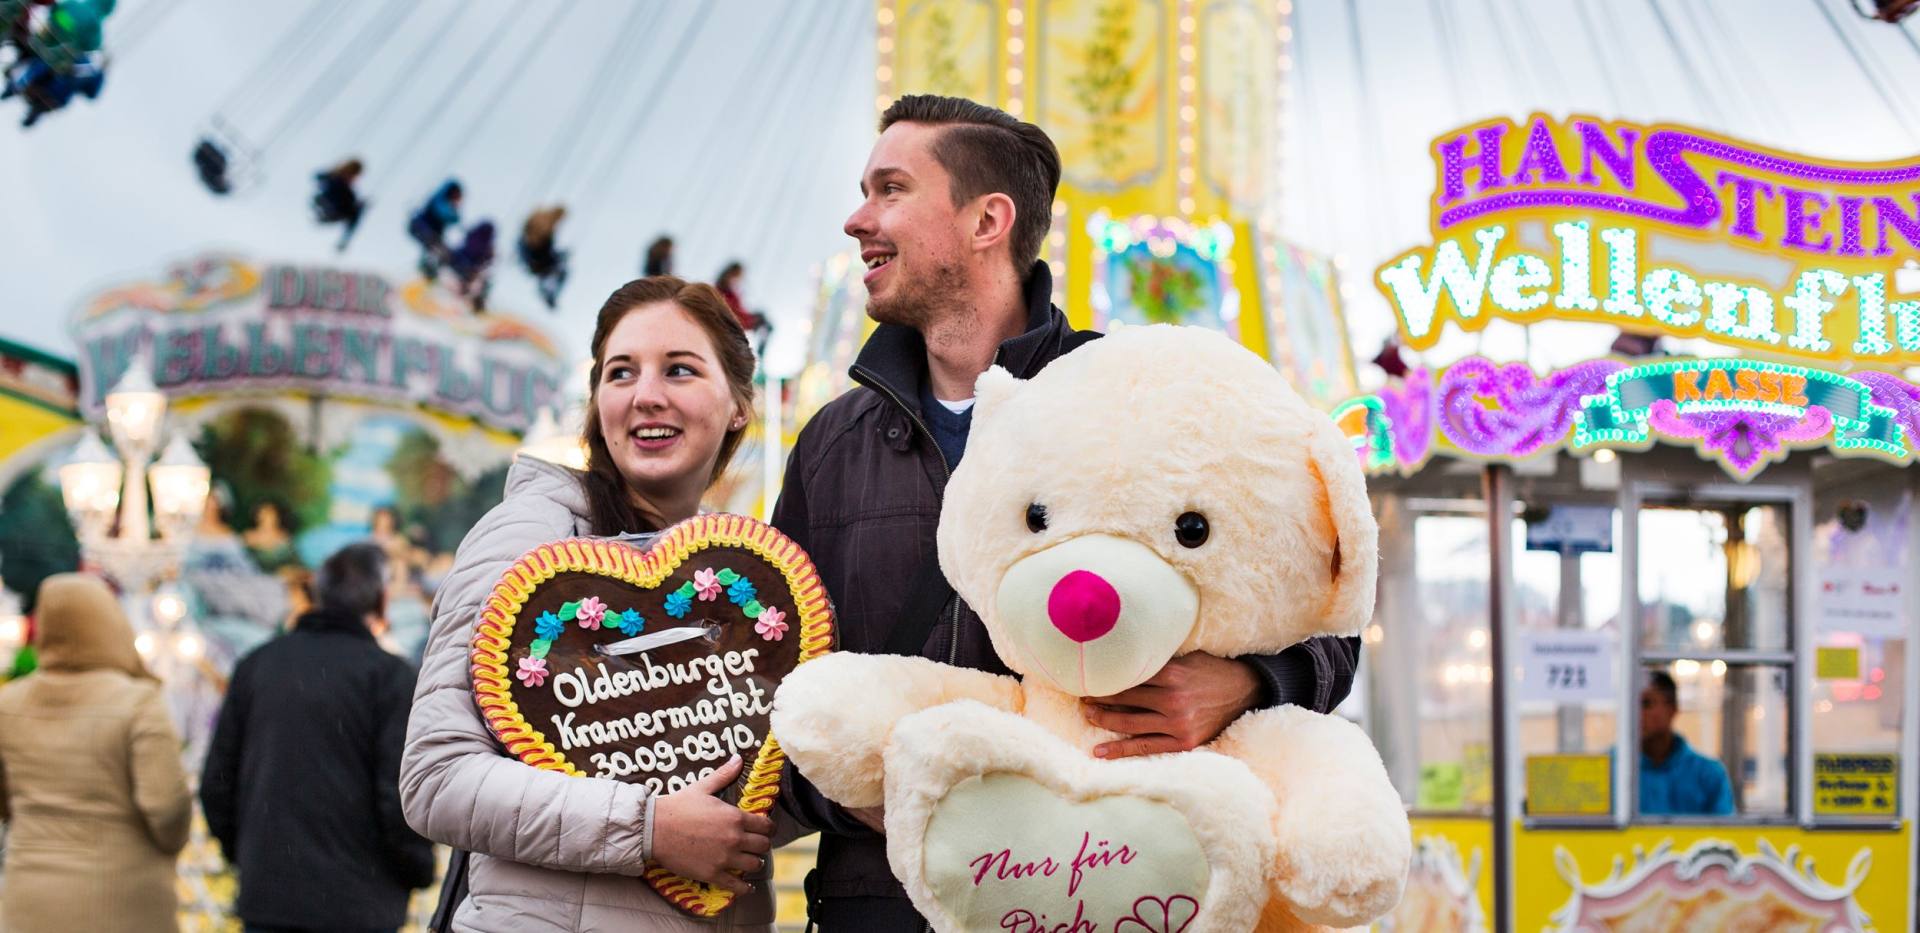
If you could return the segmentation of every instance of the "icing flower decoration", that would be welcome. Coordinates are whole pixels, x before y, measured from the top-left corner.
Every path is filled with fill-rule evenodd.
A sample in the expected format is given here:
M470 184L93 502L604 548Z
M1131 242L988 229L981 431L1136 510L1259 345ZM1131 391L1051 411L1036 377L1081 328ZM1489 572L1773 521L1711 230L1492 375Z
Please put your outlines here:
M564 631L564 622L552 612L548 611L541 614L535 622L535 633L538 639L551 640L556 638Z
M751 582L743 577L735 580L728 588L727 593L729 600L737 605L743 605L756 599L757 595L755 588Z
M524 657L519 660L518 669L516 676L523 685L530 687L540 687L544 682L548 674L545 658Z
M644 630L645 621L636 610L626 609L619 615L617 623L618 627L623 634L630 637L640 634Z
M771 641L778 641L782 639L789 626L785 621L785 614L776 608L770 607L764 607L755 624L755 630L763 639Z
M668 615L677 619L684 619L690 611L692 599L691 595L683 590L668 594L665 601L665 610Z
M577 617L582 627L586 629L595 630L599 629L607 611L607 605L596 597L589 596L580 602L577 613Z
M578 610L581 605L579 601L563 603L560 608L558 616L563 622L572 620L577 617Z
M715 601L720 593L721 588L716 571L709 569L696 570L693 580L693 584L698 593L698 598L702 601Z

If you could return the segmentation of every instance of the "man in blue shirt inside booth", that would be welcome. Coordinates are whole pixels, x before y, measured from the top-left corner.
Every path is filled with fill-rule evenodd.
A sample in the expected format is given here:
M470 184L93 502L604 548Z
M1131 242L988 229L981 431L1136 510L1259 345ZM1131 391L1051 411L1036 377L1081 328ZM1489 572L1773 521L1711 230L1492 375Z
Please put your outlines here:
M1727 771L1720 762L1694 751L1683 737L1673 731L1672 722L1678 711L1676 682L1666 671L1653 670L1640 696L1640 731L1642 752L1639 769L1639 812L1644 815L1731 815L1735 809Z

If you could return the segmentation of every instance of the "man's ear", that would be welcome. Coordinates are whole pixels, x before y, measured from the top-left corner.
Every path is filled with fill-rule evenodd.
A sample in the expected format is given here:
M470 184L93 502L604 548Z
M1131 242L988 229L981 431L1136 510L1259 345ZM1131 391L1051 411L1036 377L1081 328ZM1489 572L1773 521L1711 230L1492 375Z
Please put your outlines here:
M977 202L977 217L972 235L972 246L977 251L990 251L1011 240L1017 215L1017 211L1011 197L1004 193L994 192L982 196Z

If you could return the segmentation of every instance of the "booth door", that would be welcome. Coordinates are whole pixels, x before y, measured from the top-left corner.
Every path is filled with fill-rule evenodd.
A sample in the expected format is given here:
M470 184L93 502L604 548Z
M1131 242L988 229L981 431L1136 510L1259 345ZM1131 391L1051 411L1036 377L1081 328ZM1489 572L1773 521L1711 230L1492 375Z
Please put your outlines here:
M1648 483L1629 485L1626 498L1623 596L1632 610L1629 629L1634 694L1627 708L1640 714L1625 716L1632 745L1639 748L1648 729L1668 731L1693 752L1723 767L1731 785L1731 811L1695 800L1673 788L1650 789L1645 754L1633 756L1629 819L1694 818L1781 819L1792 817L1795 735L1796 568L1802 535L1795 534L1797 512L1805 509L1796 489L1727 485L1668 487ZM1659 696L1669 685L1674 695L1666 705Z

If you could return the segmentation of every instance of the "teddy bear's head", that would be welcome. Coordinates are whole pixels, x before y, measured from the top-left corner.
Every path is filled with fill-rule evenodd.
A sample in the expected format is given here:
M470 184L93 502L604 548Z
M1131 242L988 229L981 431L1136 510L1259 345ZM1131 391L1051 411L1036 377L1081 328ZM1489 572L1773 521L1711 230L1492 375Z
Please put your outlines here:
M1221 656L1273 653L1313 635L1356 633L1373 611L1378 533L1353 447L1327 416L1311 408L1270 364L1222 335L1193 327L1124 327L1055 361L1033 380L1019 381L997 366L981 376L966 455L948 485L937 537L942 570L958 592L983 617L996 651L1012 670L1076 696L1109 696L1146 680L1175 656L1198 650Z

